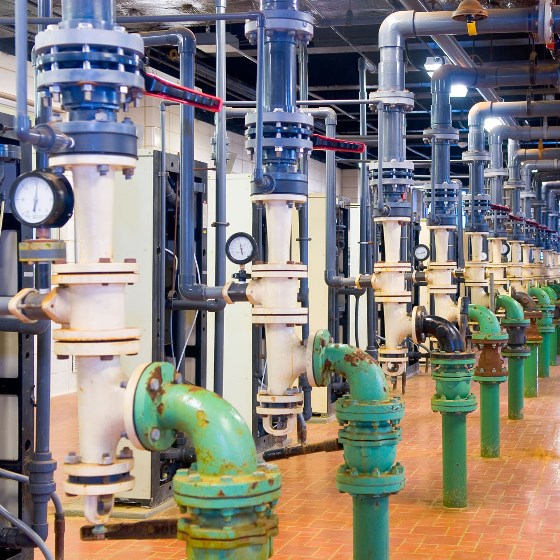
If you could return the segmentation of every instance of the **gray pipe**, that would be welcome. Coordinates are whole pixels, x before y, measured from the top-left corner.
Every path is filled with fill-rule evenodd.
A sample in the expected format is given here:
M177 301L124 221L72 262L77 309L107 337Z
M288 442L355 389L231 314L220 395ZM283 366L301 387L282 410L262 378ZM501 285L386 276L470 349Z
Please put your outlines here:
M545 171L551 171L560 170L560 159L549 159L547 160L526 160L521 163L521 174L524 185L525 199L524 210L525 218L530 218L531 203L532 195L532 170Z
M227 126L225 113L221 111L215 115L216 131L215 135L216 141L216 210L215 265L215 284L222 287L226 282L226 270L225 255L227 216L226 210L227 204L226 178L227 172ZM215 312L214 351L214 382L213 391L222 396L223 394L224 349L225 339L225 318L223 309ZM216 96L222 99L226 99L226 21L217 21L216 28ZM224 14L226 10L226 0L215 0L216 15Z
M361 162L360 167L360 266L359 273L364 274L373 274L373 254L371 192L369 184L369 171L367 163L368 156L367 151L360 155ZM377 309L373 290L367 290L366 294L367 334L367 343L366 352L375 357L376 348ZM359 78L359 97L361 101L367 100L367 73L372 70L365 58L361 57L358 62ZM360 137L367 138L368 134L367 117L367 106L360 104Z

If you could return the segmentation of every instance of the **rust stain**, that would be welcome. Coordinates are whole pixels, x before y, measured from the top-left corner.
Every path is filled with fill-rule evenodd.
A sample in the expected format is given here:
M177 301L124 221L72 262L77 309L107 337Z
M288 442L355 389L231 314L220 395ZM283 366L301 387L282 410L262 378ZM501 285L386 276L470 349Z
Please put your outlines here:
M160 403L157 407L157 411L160 416L163 413L164 409L164 407L163 403Z
M223 490L221 490L218 492L218 496L221 497L225 497L225 492L224 494Z
M147 391L151 398L153 402L160 393L160 389L162 385L162 380L163 382L162 375L161 366L156 366L153 371L152 374L147 381ZM153 380L157 381L157 389L153 390L150 386Z
M200 427L206 427L209 423L206 414L203 410L198 410L196 413L197 422Z

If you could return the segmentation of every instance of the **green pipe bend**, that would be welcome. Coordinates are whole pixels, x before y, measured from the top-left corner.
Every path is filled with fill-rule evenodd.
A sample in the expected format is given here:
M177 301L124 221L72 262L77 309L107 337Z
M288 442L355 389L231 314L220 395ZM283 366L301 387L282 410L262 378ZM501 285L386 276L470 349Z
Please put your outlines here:
M541 286L541 289L545 291L549 296L552 305L555 305L558 298L555 290L554 290L549 286Z
M537 303L539 307L551 306L551 301L549 296L546 291L541 288L535 287L530 287L528 291L529 295L537 299Z
M505 315L507 319L524 320L524 313L522 305L517 301L513 298L507 295L498 295L495 300L496 305L496 309L501 308L505 309Z
M560 284L556 284L549 284L548 286L552 289L553 289L556 294L556 299L560 299Z
M316 333L314 341L312 362L314 380L317 386L326 386L330 382L331 374L335 372L345 377L349 383L351 399L358 401L386 401L390 400L389 388L384 374L381 368L370 355L358 348L345 344L331 343L328 331L324 330Z
M494 335L501 334L501 328L498 319L494 313L484 306L476 304L469 304L468 309L468 319L475 322L479 325L480 333L482 335Z
M197 386L174 383L175 369L170 363L156 362L148 365L142 370L138 381L133 392L127 393L133 400L132 411L133 426L126 425L127 433L133 433L144 448L153 451L162 451L169 448L175 440L177 431L185 432L191 439L197 456L197 472L202 476L212 476L250 474L256 470L258 464L256 450L252 435L246 423L236 409L218 395Z

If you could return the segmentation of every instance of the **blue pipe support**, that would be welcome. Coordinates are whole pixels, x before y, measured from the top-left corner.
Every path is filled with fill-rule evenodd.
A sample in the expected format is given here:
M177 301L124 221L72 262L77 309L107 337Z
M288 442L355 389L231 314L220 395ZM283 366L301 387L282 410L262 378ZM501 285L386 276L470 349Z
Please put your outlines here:
M366 352L348 345L331 343L329 331L317 331L313 342L311 373L317 386L327 386L333 372L345 376L350 386L350 393L337 401L335 407L336 417L342 427L339 432L339 441L343 444L345 462L339 467L336 478L338 491L349 493L354 499L354 560L385 560L389 558L388 496L401 490L404 486L404 467L395 462L397 445L401 438L400 422L404 414L404 405L398 397L391 397L385 376L378 364Z
M127 420L127 433L133 434L141 447L151 451L162 451L172 446L178 431L186 433L192 440L198 460L188 469L179 469L173 480L174 497L181 511L190 515L178 520L178 537L187 543L187 557L191 560L266 560L273 554L273 537L278 533L278 520L274 510L280 495L281 483L280 470L274 465L259 465L253 438L244 420L232 406L216 394L199 387L177 383L178 375L171 363L154 362L137 371L138 381L127 386L127 409L133 412Z

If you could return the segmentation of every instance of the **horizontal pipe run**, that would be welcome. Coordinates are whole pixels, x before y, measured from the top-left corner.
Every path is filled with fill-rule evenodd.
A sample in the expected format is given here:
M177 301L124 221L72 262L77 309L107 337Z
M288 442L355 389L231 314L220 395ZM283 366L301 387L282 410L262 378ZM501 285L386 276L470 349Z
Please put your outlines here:
M84 526L80 528L80 537L82 541L117 540L135 540L158 539L177 539L177 518L171 519L152 519L129 523L114 523L103 526L103 530L99 531L97 527L93 526Z
M44 333L50 327L50 320L43 320L30 323L26 323L17 319L14 317L0 317L0 332L10 332L28 335L38 335Z
M286 459L291 457L312 454L322 452L335 452L343 449L343 445L336 439L332 439L321 442L296 446L269 450L264 452L263 456L263 460L268 462Z

